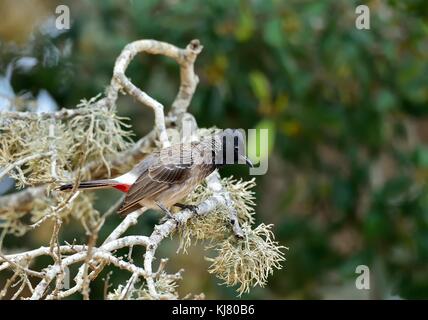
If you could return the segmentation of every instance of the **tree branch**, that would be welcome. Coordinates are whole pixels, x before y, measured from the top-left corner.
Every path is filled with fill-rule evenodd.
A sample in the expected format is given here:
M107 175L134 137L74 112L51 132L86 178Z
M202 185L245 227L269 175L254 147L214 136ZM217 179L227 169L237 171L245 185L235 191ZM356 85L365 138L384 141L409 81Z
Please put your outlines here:
M150 296L155 300L163 297L157 292L155 279L162 271L167 260L162 260L157 271L153 273L153 262L157 249L163 240L196 215L206 215L221 205L229 209L233 231L237 237L243 238L244 234L239 224L237 213L229 194L222 186L219 173L216 171L207 178L207 186L214 194L198 205L196 211L183 210L174 215L175 219L170 219L156 226L149 237L136 235L122 237L129 228L137 223L137 219L143 214L144 210L138 210L125 217L100 246L69 244L55 247L55 263L40 271L31 270L30 266L36 258L45 255L53 256L52 247L43 247L25 252L0 256L0 271L13 267L20 277L37 276L42 278L32 290L31 299L41 299L46 295L46 299L59 299L67 297L75 293L84 291L89 295L85 282L94 280L105 266L111 264L132 274L120 298L125 298L140 276L145 279ZM168 145L169 141L166 129L168 124L187 119L192 121L193 127L198 127L192 115L186 113L199 80L194 71L194 63L202 48L198 40L194 40L183 50L170 44L153 40L140 40L127 45L116 60L110 85L104 98L95 103L107 106L115 106L119 91L124 91L152 109L155 114L154 129L129 149L107 160L114 172L122 172L133 165L151 151L157 136L163 148ZM180 78L181 84L168 116L164 116L164 108L160 103L138 88L126 77L125 72L130 62L139 52L164 55L173 58L180 66ZM48 186L37 186L9 195L0 197L0 209L23 211L31 209L33 201L45 195ZM146 250L142 267L115 256L114 252L119 249L134 246L144 246ZM62 290L58 287L65 269L75 263L82 263L74 279L76 284L70 289ZM87 173L94 179L104 177L107 170L98 160L87 164L73 175L77 176ZM41 118L50 117L56 119L64 119L72 117L80 112L76 110L62 110L53 114L36 115ZM8 113L9 119L34 120L35 115L27 113ZM45 156L57 157L53 146ZM56 279L55 290L48 293L50 283ZM24 158L7 170L33 159ZM49 129L50 136L54 136L54 126Z

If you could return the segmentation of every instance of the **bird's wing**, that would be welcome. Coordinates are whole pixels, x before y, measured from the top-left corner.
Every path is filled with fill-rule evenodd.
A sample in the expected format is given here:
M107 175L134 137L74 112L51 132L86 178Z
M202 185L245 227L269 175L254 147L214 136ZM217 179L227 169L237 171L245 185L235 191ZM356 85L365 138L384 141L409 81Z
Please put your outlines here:
M129 212L128 209L134 206L144 199L149 199L157 194L166 190L173 184L182 183L186 181L191 175L191 171L193 163L190 151L186 148L183 150L178 150L177 145L169 148L165 149L165 153L170 152L165 158L160 155L152 158L151 165L147 166L147 169L143 171L129 190L123 203L117 212L121 214Z

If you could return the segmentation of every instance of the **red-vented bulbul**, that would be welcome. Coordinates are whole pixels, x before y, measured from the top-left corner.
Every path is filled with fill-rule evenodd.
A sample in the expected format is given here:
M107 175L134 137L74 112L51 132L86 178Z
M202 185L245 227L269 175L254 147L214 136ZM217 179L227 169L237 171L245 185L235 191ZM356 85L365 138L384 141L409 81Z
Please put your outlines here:
M172 206L183 208L190 207L178 203L190 193L210 174L216 169L227 164L243 163L252 166L251 161L245 156L245 143L243 135L239 130L227 129L219 133L203 138L198 142L173 145L153 153L148 156L139 163L129 172L113 179L96 180L83 182L78 185L78 190L91 189L116 188L126 193L125 199L118 210L118 214L125 215L143 207L155 209L159 208L167 214ZM69 190L73 189L73 183L60 186L59 190Z

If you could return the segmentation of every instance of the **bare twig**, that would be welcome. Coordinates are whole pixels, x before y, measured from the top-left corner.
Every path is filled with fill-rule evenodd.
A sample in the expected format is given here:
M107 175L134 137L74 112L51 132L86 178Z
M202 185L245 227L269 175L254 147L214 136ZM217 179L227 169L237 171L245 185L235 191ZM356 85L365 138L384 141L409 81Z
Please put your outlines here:
M129 298L129 295L131 291L134 287L139 278L139 274L137 273L133 273L129 280L128 280L126 285L122 292L120 299L121 300L123 300Z
M194 75L193 67L196 57L201 52L202 47L197 40L193 40L185 49L180 49L173 45L167 43L154 40L140 40L128 44L123 50L116 61L110 88L107 96L115 100L117 96L117 92L122 89L142 103L152 108L155 114L155 126L162 146L165 147L170 145L166 129L163 105L148 95L133 84L125 75L126 70L129 64L136 54L142 52L146 52L152 54L159 54L167 56L177 61L181 67L181 83L180 88L172 108L175 115L185 112L189 104L195 90L198 80L197 76Z
M10 266L12 266L18 270L20 270L24 273L35 277L41 278L45 277L43 273L34 271L22 266L19 264L9 259L2 254L0 252L0 257L3 261L7 262Z

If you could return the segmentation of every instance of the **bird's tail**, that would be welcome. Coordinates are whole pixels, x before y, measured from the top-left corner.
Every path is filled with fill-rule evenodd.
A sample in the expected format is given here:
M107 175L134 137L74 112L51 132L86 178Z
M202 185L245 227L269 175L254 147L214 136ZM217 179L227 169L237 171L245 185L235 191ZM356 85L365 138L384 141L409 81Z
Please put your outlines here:
M102 189L114 187L116 187L120 184L116 181L111 179L106 179L102 180L95 180L82 182L77 186L77 190L90 189ZM71 183L69 184L65 184L59 187L58 190L63 191L72 190L74 186L75 185Z

